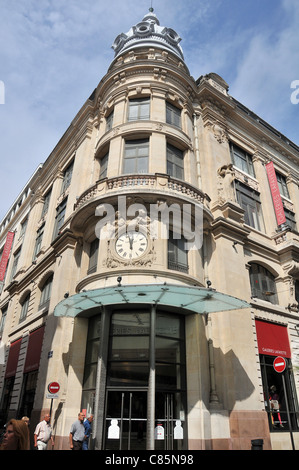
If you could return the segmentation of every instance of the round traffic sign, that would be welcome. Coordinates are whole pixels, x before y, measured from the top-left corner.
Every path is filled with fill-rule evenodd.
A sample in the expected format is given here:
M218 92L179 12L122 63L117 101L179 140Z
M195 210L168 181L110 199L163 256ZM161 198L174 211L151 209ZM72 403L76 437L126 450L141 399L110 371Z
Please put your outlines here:
M48 391L53 394L58 393L58 392L60 388L60 387L59 383L55 382L51 382L48 386Z
M279 373L281 373L285 370L286 366L286 362L284 358L280 356L274 359L273 366L275 371Z

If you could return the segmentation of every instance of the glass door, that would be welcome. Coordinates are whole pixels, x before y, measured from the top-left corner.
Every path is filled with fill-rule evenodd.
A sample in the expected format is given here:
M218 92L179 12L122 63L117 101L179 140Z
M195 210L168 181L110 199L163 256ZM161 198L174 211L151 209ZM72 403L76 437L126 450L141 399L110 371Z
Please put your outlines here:
M157 392L155 406L156 412L155 435L155 449L160 450L179 450L186 449L187 436L186 435L185 414L182 401L181 393Z
M147 404L147 391L142 391L107 390L105 424L105 435L104 450L146 450Z

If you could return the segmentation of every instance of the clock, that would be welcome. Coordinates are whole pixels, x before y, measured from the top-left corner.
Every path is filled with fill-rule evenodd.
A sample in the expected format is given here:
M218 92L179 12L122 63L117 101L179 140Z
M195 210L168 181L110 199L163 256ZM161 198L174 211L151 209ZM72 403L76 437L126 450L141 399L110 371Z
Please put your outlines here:
M141 256L145 253L148 243L147 237L141 232L129 231L119 236L116 242L115 247L116 252L121 258L126 260L135 259Z

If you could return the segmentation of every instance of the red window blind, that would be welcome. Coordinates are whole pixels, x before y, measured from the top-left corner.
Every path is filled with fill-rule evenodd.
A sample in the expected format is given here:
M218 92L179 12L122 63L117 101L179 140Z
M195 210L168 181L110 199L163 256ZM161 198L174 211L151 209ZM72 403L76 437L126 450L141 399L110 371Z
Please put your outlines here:
M264 321L256 320L256 327L258 346L259 353L264 355L277 356L281 356L289 358L291 357L291 353L287 329L287 327L272 323Z

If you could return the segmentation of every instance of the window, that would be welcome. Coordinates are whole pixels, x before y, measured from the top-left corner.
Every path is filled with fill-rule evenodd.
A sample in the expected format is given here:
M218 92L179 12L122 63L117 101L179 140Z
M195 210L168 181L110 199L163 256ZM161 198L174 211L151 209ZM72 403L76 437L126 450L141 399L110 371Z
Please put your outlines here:
M110 131L108 130L112 129L113 124L114 112L113 110L106 118L106 131Z
M50 275L44 284L41 290L41 295L40 302L39 306L41 307L46 305L49 301L50 299L52 286L53 280L53 275Z
M64 173L64 177L63 180L61 193L65 192L66 190L69 186L71 182L72 175L74 163L73 160L70 165L67 168Z
M168 269L176 270L178 271L188 273L188 253L185 247L186 241L184 237L177 238L179 235L172 233L174 232L169 232L168 249Z
M147 98L143 98L133 99L129 100L129 108L128 121L143 120L149 119L150 117L150 99L148 96Z
M141 139L139 140L132 140L126 141L125 146L123 174L135 173L139 174L148 172L149 139Z
M257 297L259 299L268 301L274 304L278 303L276 287L275 280L274 276L265 268L258 264L252 263L250 266L250 275L251 293L253 297Z
M99 179L103 179L103 178L107 177L107 173L108 161L109 154L108 152L101 158L100 163L100 172Z
M30 297L30 292L25 298L22 303L21 305L22 305L20 317L19 322L20 322L24 321L27 316L28 309L29 305Z
M279 431L280 432L290 430L290 423L292 430L298 430L298 405L291 360L291 350L289 340L288 327L278 324L257 319L255 320L258 350L260 355L260 359L265 409L268 415L269 425L271 432ZM278 373L274 370L273 363L277 356L283 357L286 363L286 367L283 373ZM289 417L286 410L289 409Z
M33 257L33 261L35 261L38 254L40 252L41 246L44 230L44 223L37 231L37 233L34 250Z
M15 275L17 271L17 267L21 252L21 249L19 249L17 253L15 253L13 261L12 269L11 274L11 281Z
M36 370L31 372L24 374L21 394L20 405L18 412L18 416L26 416L30 417L32 412L34 402L35 394L37 386L38 370Z
M2 336L4 329L6 318L7 316L8 306L5 306L5 307L1 309L0 327L0 337Z
M177 127L181 127L181 110L175 106L168 102L166 102L166 122Z
M289 198L289 194L287 185L286 180L286 178L282 175L276 172L277 181L279 189L281 195L287 198Z
M182 151L175 147L169 144L167 144L167 174L168 174L173 177L180 179L184 179L184 155Z
M298 406L292 369L291 359L285 358L287 365L284 375L285 388L283 385L282 374L276 373L273 367L274 356L260 355L260 360L263 386L264 394L265 408L268 415L269 426L271 432L275 432L288 431L290 428L290 424L293 431L298 429ZM286 399L288 404L290 420L289 424L287 410Z
M51 195L52 189L45 195L44 199L44 203L42 211L42 213L41 217L44 217L48 211Z
M245 211L244 215L245 223L250 226L260 231L264 231L264 225L259 194L251 188L246 186L240 182L236 180L235 183L236 192L237 196L237 200L239 204Z
M64 222L65 212L66 212L67 198L57 207L56 212L55 223L53 235L53 241L60 233L60 229L62 226Z
M19 239L23 237L25 234L28 222L28 221L27 217L24 221L23 223L22 221L21 227Z
M88 274L90 274L96 271L97 267L97 263L99 244L99 239L97 238L92 242L90 244L89 259Z
M235 145L231 144L231 155L233 163L237 168L243 171L253 177L255 176L254 171L253 165L252 158L249 154L241 149Z
M286 223L293 231L297 231L296 221L295 218L295 214L291 211L285 208L284 207L284 211L286 219Z

